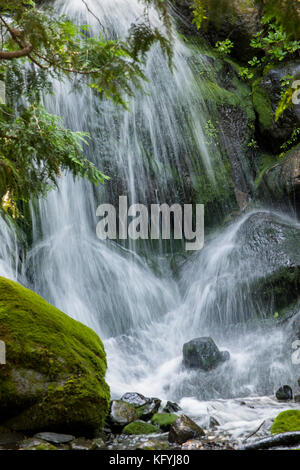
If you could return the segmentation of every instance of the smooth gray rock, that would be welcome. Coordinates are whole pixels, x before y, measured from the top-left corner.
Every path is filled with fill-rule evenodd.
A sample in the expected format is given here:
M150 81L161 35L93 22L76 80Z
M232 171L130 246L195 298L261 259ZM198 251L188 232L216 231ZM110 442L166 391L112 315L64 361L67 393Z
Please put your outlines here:
M61 434L49 432L42 432L35 434L35 438L44 440L53 444L61 444L68 443L74 440L75 436L65 434Z

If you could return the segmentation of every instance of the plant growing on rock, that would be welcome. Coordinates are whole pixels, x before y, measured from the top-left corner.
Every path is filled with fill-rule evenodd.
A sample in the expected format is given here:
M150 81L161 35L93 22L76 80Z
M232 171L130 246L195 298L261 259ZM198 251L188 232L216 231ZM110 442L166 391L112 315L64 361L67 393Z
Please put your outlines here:
M76 87L91 87L101 98L113 100L115 104L127 107L124 95L131 96L145 78L142 66L146 59L146 54L154 42L158 42L171 63L172 53L170 44L172 32L168 6L159 0L145 0L144 14L131 28L125 41L110 40L98 17L99 35L94 35L88 25L76 25L64 16L59 16L49 7L39 8L37 0L0 0L0 81L6 82L6 96L2 96L0 108L0 207L14 216L20 215L20 203L26 202L32 197L38 197L54 186L64 170L70 170L74 176L86 177L93 183L103 183L107 177L84 156L83 150L89 135L68 130L58 118L49 114L41 104L41 95L51 92L51 83L54 78L62 81L66 78L73 79ZM153 3L158 8L166 31L165 36L150 23L149 8ZM82 0L90 13L94 16L86 1Z

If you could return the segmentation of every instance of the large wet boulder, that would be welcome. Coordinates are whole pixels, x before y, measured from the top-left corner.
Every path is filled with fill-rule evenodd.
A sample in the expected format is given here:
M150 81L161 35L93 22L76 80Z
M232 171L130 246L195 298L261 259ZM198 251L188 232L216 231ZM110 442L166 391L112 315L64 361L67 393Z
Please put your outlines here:
M0 277L0 339L6 343L6 364L0 366L0 424L12 430L28 432L45 431L80 433L94 432L103 426L109 407L109 388L105 381L106 357L101 339L91 329L72 319L46 302L43 298L19 284Z
M220 364L224 362L230 358L229 352L225 351L220 351L211 337L200 337L192 340L184 344L183 349L183 364L188 368L196 368L208 371L215 368Z
M186 415L180 415L177 419L172 425L170 429L168 438L169 442L182 444L190 439L196 439L206 435L202 428L198 425Z
M108 421L110 425L113 429L120 430L125 426L130 423L137 420L139 416L134 406L124 401L120 400L113 400L111 403L110 412L109 416Z

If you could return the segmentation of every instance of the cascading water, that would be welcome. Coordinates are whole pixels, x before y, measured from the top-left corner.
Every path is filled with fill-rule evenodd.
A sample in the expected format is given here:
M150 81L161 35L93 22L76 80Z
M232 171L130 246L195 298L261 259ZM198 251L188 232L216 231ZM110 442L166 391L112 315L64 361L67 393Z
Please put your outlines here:
M177 202L186 197L186 182L193 174L204 173L211 186L218 191L217 176L223 167L222 156L210 154L204 131L205 109L195 74L189 64L192 52L175 37L174 52L174 74L169 71L167 61L157 46L150 51L146 71L149 81L144 88L146 93L138 92L129 104L130 112L115 108L110 102L100 102L90 90L83 93L72 92L72 83L54 83L54 95L45 101L49 110L64 117L66 125L75 130L90 131L93 142L87 151L89 158L112 177L112 184L97 190L85 181L74 181L69 174L63 177L58 191L52 193L32 208L33 232L33 245L27 257L24 273L33 289L71 316L92 327L105 341L109 367L107 378L114 396L118 397L127 391L136 391L165 399L179 400L184 409L198 420L208 411L218 418L222 429L234 433L236 428L250 430L267 417L275 415L283 407L269 398L257 399L262 395L271 395L283 379L290 383L294 380L290 364L283 357L284 332L279 329L256 330L249 328L235 331L233 325L255 317L261 309L254 299L245 301L245 287L235 288L240 281L247 282L254 270L250 262L239 263L234 250L238 243L239 231L249 218L249 214L212 239L201 253L191 257L182 271L180 280L174 280L162 247L155 253L149 249L143 257L133 247L99 241L96 237L96 208L100 202L115 202L118 195L128 194L130 202ZM184 370L181 365L183 343L193 338L204 335L212 335L220 347L230 351L231 360L208 374ZM124 37L132 22L141 15L143 6L136 0L89 0L89 7L101 20L111 37ZM80 23L90 24L93 32L99 33L99 23L87 10L81 0L56 0L55 8ZM155 24L160 24L158 16L153 10L150 17ZM210 67L203 56L200 67ZM13 250L11 239L7 236L8 246ZM258 404L254 410L250 403L256 400Z

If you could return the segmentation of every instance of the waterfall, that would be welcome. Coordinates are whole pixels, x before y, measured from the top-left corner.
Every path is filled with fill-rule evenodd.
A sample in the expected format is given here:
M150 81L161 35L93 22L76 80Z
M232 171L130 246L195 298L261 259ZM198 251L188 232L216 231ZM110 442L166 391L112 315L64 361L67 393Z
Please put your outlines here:
M95 189L85 181L74 181L70 175L64 175L58 191L50 194L46 201L42 200L32 209L33 229L33 247L28 256L26 271L34 289L52 303L75 318L85 322L104 337L119 335L158 319L181 301L176 284L166 276L156 277L149 268L149 259L154 258L158 271L165 272L164 247L158 247L159 256L149 252L147 257L140 257L132 245L128 247L99 242L96 237L96 208L100 202L115 202L120 194L127 194L131 203L171 202L176 204L184 195L186 178L198 173L197 165L201 164L213 186L215 174L204 134L204 107L197 83L197 78L189 65L191 51L176 37L174 48L174 74L169 70L168 61L157 45L150 51L145 72L149 81L145 83L143 92L137 91L136 96L129 100L129 111L117 108L109 101L100 101L89 88L79 93L73 90L72 82L54 83L54 95L46 98L45 103L51 112L63 116L67 126L74 130L90 131L93 140L87 151L88 157L96 163L100 169L106 170L113 180L104 187ZM89 2L89 8L101 20L111 37L124 37L133 21L143 13L143 6L138 0L94 0ZM90 14L81 0L58 1L54 4L57 10L73 18L77 22L90 24L93 32L99 35L99 24L96 18ZM161 25L158 16L152 9L151 20L155 25ZM218 172L222 164L221 159L218 163ZM179 175L175 181L174 172Z
M208 70L210 66L205 56L199 54L197 68L193 62L193 51L175 35L174 44L174 72L169 71L167 59L156 45L149 53L145 72L148 80L129 102L129 111L115 107L109 100L100 101L89 88L79 92L73 90L72 81L54 82L54 94L45 98L45 104L49 111L63 117L66 125L73 130L89 131L92 137L87 156L112 178L104 187L96 188L86 181L73 180L71 174L62 175L58 190L32 205L32 247L27 255L22 274L33 289L70 316L93 328L104 340L108 358L108 379L114 398L128 391L136 391L166 399L181 400L186 409L202 409L198 400L214 400L272 394L283 378L293 384L291 365L282 353L286 335L279 329L259 330L251 328L234 331L233 324L243 324L263 313L263 307L251 299L245 302L245 289L253 271L252 263L238 262L236 249L240 230L250 217L250 213L212 237L202 252L192 256L182 268L179 280L172 276L169 260L176 252L176 247L166 248L166 244L140 249L135 245L99 241L96 236L96 207L103 202L115 202L119 195L128 195L130 203L175 202L187 201L189 197L189 184L194 175L201 175L215 191L219 191L218 176L224 166L222 155L211 151L206 142L205 125L208 113L196 70ZM181 364L183 343L203 334L213 336L219 347L230 350L231 360L207 375L184 370ZM129 27L142 13L144 6L137 0L89 0L89 7L101 20L111 38L125 37ZM99 33L99 22L88 11L81 0L56 0L55 9L79 23L90 24L93 33ZM7 227L0 225L8 249L14 253L14 242ZM14 269L0 264L1 271L11 278ZM157 13L151 9L151 21L161 27ZM220 420L226 422L226 414L220 402Z

